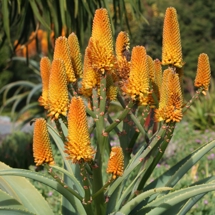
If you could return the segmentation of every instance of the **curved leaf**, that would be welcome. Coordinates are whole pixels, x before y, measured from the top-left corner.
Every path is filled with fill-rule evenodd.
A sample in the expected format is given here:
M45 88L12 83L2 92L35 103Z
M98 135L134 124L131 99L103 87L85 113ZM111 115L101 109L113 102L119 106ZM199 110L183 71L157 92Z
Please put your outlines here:
M13 197L19 201L31 212L38 214L46 213L47 214L53 214L51 209L48 204L39 192L29 181L24 178L20 177L14 177L2 176L1 178L1 182L4 181L4 186L3 190L7 191L9 190ZM6 171L13 172L13 169L1 162L0 163L0 175Z

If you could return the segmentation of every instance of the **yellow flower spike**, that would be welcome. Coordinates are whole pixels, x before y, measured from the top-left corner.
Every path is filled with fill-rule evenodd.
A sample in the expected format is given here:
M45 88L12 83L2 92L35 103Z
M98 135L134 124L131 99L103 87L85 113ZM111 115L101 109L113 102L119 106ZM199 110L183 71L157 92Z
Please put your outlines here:
M119 176L122 176L124 171L124 157L122 149L120 146L115 146L113 147L112 147L109 160L108 162L107 173L109 173L113 175L113 179L114 179Z
M42 57L40 63L40 71L42 82L42 96L39 97L38 101L41 106L45 106L44 107L46 110L48 107L48 93L49 79L51 67L51 63L48 57Z
M198 60L197 72L194 84L196 88L197 87L203 87L203 94L205 94L205 91L208 91L209 83L210 85L211 72L209 60L208 55L204 53L203 53L199 55Z
M71 33L68 38L68 45L69 43L71 57L72 63L74 70L76 78L81 78L82 76L83 71L82 66L81 57L80 48L79 44L78 39L75 33Z
M129 50L130 46L130 42L128 34L125 32L121 31L118 35L116 41L116 56L118 61L123 60L125 57L128 60L130 60L130 54Z
M100 80L99 78L99 74L95 72L95 71L92 67L90 59L88 54L89 48L87 47L85 51L84 62L83 74L82 85L81 90L80 88L80 93L87 97L90 97L92 94L92 89L98 85L99 85Z
M95 15L93 21L92 33L92 37L90 38L88 46L89 48L89 57L91 61L93 69L94 68L96 72L97 71L103 74L106 72L112 72L114 69L115 59L113 51L113 43L111 27L109 19L107 10L102 8L96 10Z
M54 59L59 59L63 60L64 64L65 64L65 68L67 76L67 81L70 82L75 82L76 80L74 72L72 65L70 53L68 41L66 37L62 36L61 36L57 38L55 42L54 55Z
M67 115L68 108L69 102L69 97L67 87L67 78L64 64L62 60L58 59L54 59L52 63L51 70L51 72L49 82L48 101L49 108L48 110L48 114L51 118L58 119L59 115L61 114L65 116Z
M167 93L168 98L167 98L166 117L165 121L168 122L172 121L175 122L180 122L183 116L182 113L182 109L183 101L179 78L178 74L172 71L168 74Z
M133 100L138 100L141 106L142 105L147 105L148 101L149 85L149 75L147 59L146 51L144 47L142 46L135 46L132 51L131 62L131 66L130 75L127 81L122 88L123 91L129 95L130 95Z
M65 143L65 153L69 154L68 159L72 160L73 163L78 163L84 161L84 162L88 162L92 160L95 153L95 150L91 147L90 142L90 138L88 130L87 119L84 103L81 97L73 97L71 101L70 107L68 115L68 142Z
M45 119L41 118L37 118L34 125L33 142L33 153L34 161L36 164L36 166L42 165L42 164L46 163L50 165L54 165L54 160L52 152L51 145L48 132L47 125Z
M118 90L117 86L114 85L113 79L111 74L108 74L107 77L107 87L106 85L107 91L107 98L111 101L116 100Z
M155 110L155 121L157 122L165 120L165 114L167 105L168 97L168 77L169 73L173 72L172 71L171 69L168 69L164 70L163 74L161 87L160 94L159 108Z
M173 65L173 66L181 68L184 64L182 58L182 50L181 43L179 26L178 22L176 9L172 7L168 7L166 11L164 20L163 33L163 37L162 56L162 64L165 65Z

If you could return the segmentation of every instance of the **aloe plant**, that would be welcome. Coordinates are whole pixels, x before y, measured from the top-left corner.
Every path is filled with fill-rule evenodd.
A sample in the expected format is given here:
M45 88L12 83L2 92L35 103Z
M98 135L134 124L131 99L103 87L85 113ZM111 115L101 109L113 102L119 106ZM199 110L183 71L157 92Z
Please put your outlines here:
M29 178L42 183L54 189L62 195L62 214L120 214L185 214L200 199L208 192L215 190L214 176L207 178L183 189L176 190L175 186L189 170L194 165L208 152L215 147L215 140L205 144L187 156L157 178L153 182L149 182L150 176L161 159L172 137L176 123L180 123L184 113L201 94L207 94L210 81L210 66L208 56L203 53L199 56L195 85L198 89L195 95L188 103L184 105L182 92L183 62L179 29L176 10L171 7L166 10L164 22L162 54L162 61L157 60L153 61L147 54L144 46L137 46L133 48L131 54L129 48L129 37L127 33L121 31L117 38L114 52L112 34L108 13L106 9L97 9L93 21L92 35L85 51L83 66L81 61L79 44L75 33L71 34L68 39L64 37L57 37L53 60L50 67L50 62L46 57L41 60L42 95L38 98L39 104L44 107L48 119L36 118L32 121L34 128L33 149L36 166L44 165L49 175L22 169L12 169L0 163L0 198L6 203L0 207L4 213L23 214L52 214L50 207L25 178ZM64 163L61 167L56 165L54 160L50 142L50 135L54 141L60 152ZM118 142L113 145L110 138L114 135L118 137ZM114 106L116 110L113 115L110 111ZM168 67L163 72L161 64ZM23 194L23 184L27 184L25 189Z

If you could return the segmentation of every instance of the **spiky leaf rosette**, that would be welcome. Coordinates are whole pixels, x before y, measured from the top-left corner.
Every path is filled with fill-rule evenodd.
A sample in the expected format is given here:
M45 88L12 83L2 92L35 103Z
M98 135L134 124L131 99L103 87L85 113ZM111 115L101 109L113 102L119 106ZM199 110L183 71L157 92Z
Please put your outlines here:
M70 107L68 115L68 135L67 139L69 140L65 143L65 151L68 155L68 159L71 159L73 163L78 163L84 161L84 162L88 162L92 160L95 153L95 150L91 147L90 142L90 138L88 130L87 121L87 117L86 115L84 103L81 97L73 97L71 101Z
M203 92L205 95L205 91L208 91L209 83L210 85L211 72L209 60L208 55L204 53L203 53L199 55L198 60L197 72L195 80L194 85L199 88L199 87L203 87Z
M82 66L81 57L80 48L79 44L78 39L75 33L71 33L68 38L68 42L70 50L71 59L73 68L75 73L75 77L77 78L81 78L82 76L83 71Z
M107 10L102 8L96 10L93 21L92 34L92 36L89 41L88 46L89 50L88 55L89 53L89 59L91 60L92 66L95 70L103 74L106 72L112 72L114 69L115 59L113 51L113 43L111 27L109 19Z
M108 163L107 172L108 173L113 175L113 179L114 179L119 176L121 176L123 175L124 167L124 157L122 149L120 146L115 146L113 147L112 147Z
M49 137L47 126L45 119L41 118L37 118L34 125L33 142L33 155L36 166L42 165L42 164L46 163L50 165L52 165L54 164L54 160Z
M162 60L162 64L165 65L173 65L173 66L181 68L183 65L182 54L182 50L181 43L179 26L178 22L176 9L172 7L168 7L166 11L164 21L163 31Z
M144 47L142 46L135 46L132 51L131 62L131 66L130 75L127 81L122 88L122 89L126 94L130 95L133 100L137 100L138 101L140 105L147 105L148 103L149 83L149 74L147 58L146 51Z
M72 65L71 59L69 46L67 38L63 36L61 36L57 38L55 42L54 55L54 59L59 59L63 60L65 67L65 69L67 77L67 81L70 82L75 82L76 80L74 72Z
M48 100L49 109L48 110L48 114L51 118L58 119L59 115L61 114L65 116L67 115L68 108L69 102L69 97L67 87L67 78L65 69L63 61L60 59L54 59L52 63L51 70L50 78L49 81Z
M42 94L39 98L38 101L41 106L44 106L45 109L48 109L48 93L49 79L51 67L51 62L48 57L42 57L40 63L40 71L42 82Z

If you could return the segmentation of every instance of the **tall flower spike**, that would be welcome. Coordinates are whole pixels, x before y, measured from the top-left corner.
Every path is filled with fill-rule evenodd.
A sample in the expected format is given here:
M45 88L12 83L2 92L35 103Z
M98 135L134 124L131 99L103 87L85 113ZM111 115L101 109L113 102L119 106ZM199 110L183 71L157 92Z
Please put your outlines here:
M182 50L181 43L179 26L178 22L176 9L172 7L168 7L166 11L164 20L163 35L162 57L162 64L165 65L173 65L173 66L181 68L183 65L182 54Z
M81 57L80 48L77 36L76 37L75 33L71 33L68 38L68 45L69 43L71 57L72 63L74 70L76 78L81 78L82 76L83 71L82 66Z
M208 55L204 53L203 53L199 55L198 60L197 72L194 84L197 87L202 87L203 89L203 94L207 93L204 91L208 91L209 83L210 85L211 72L209 60Z
M80 90L80 93L87 97L91 96L92 92L92 90L100 81L98 72L97 74L92 67L91 62L88 55L89 48L87 47L85 51L84 61L83 76L82 82L82 86Z
M130 42L128 34L125 32L121 31L118 35L116 41L116 52L117 60L119 61L124 59L125 57L129 62L130 58L130 54L129 50L130 46Z
M113 51L113 44L112 33L109 19L107 10L105 9L97 9L93 20L92 35L92 36L89 41L88 48L89 46L89 57L92 63L92 67L97 71L98 71L104 75L105 71L109 72L108 71L112 72L114 68L115 59Z
M67 87L67 79L64 64L62 60L58 59L54 59L52 63L51 70L51 72L49 82L48 101L49 108L48 111L48 116L49 116L57 120L60 114L66 116L67 114L69 102L69 97Z
M124 157L122 149L120 146L116 146L112 147L109 160L108 162L107 173L109 173L113 175L113 179L114 179L118 176L122 176L123 175L124 167Z
M147 105L148 101L149 85L149 75L147 59L146 51L144 47L142 46L135 46L132 51L131 62L131 66L130 75L128 81L124 85L122 88L123 91L129 95L130 95L133 100L138 100L141 106L142 105Z
M72 65L70 54L69 46L67 38L63 36L61 36L57 38L55 42L54 55L54 59L59 59L63 60L63 61L65 65L65 69L67 76L67 81L70 82L75 82L76 80L74 72Z
M73 163L78 163L84 161L84 162L88 162L92 160L95 153L93 149L90 144L90 138L88 130L87 121L87 117L86 115L84 103L81 97L73 97L71 101L70 107L68 115L68 142L65 143L65 152L69 155L68 159L71 159Z
M174 72L170 72L168 75L167 92L167 96L168 96L167 100L166 117L165 121L166 121L167 123L171 121L176 122L182 121L181 120L183 116L182 114L182 110L183 100L182 95L179 78L178 74Z
M161 63L159 59L155 59L157 60L154 60L155 76L155 84L157 87L156 86L157 91L155 92L157 96L158 102L160 99L160 94L162 83L162 70Z
M51 145L48 132L47 125L45 119L41 118L37 118L39 119L36 119L34 127L33 140L33 155L36 166L43 165L41 164L47 163L50 165L54 165L54 160L52 152Z
M160 95L159 108L155 110L155 121L157 122L165 120L166 116L166 112L168 97L168 77L169 73L173 72L170 70L172 69L167 69L163 72L162 83L160 93Z
M48 57L42 57L40 63L40 72L42 80L42 96L39 97L38 101L41 106L44 106L45 109L48 109L48 93L49 79L51 67L51 63Z

